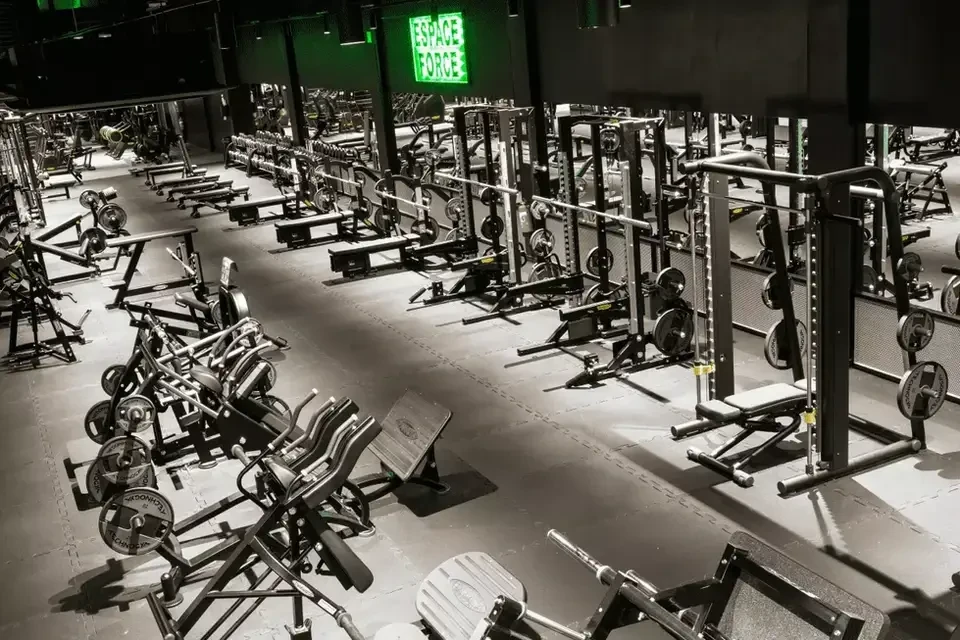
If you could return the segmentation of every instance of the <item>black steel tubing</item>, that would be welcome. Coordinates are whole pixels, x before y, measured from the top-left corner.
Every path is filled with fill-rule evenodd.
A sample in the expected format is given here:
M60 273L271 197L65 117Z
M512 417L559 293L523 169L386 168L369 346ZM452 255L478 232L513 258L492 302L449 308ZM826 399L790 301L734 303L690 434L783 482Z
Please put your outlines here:
M784 497L806 491L826 482L839 478L854 474L908 455L912 455L921 449L922 443L914 438L893 443L850 460L847 466L840 468L812 474L801 474L778 482L778 492Z

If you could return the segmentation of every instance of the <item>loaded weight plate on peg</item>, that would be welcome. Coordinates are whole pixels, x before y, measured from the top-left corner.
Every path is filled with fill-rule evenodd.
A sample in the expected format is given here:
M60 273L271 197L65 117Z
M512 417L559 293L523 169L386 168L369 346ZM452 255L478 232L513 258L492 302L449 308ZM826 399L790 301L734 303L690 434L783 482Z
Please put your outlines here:
M665 356L672 356L679 355L688 350L692 342L694 330L693 315L689 309L677 307L663 311L657 318L652 333L652 340L655 347Z
M576 189L579 195L585 194L587 189L587 182L585 178L581 176L582 177L577 177L575 181Z
M584 304L592 304L606 301L610 302L622 300L627 297L626 287L622 286L613 286L609 291L601 291L599 282L589 289L585 295L584 300Z
M941 292L940 301L941 310L945 313L951 315L957 315L958 311L958 303L960 303L960 276L952 276L944 287Z
M682 295L685 289L685 277L682 271L675 267L669 267L660 271L655 278L655 286L661 298L665 301L670 302L678 300Z
M924 349L928 346L934 334L935 326L934 316L929 312L921 309L913 309L898 322L897 340L902 349L910 353L915 353Z
M958 235L955 242L955 253L958 259L960 259L960 234L958 234Z
M923 270L921 257L917 254L913 252L906 252L897 264L897 273L908 282L916 280Z
M445 203L444 209L444 213L448 220L453 223L458 223L464 211L463 200L459 197L453 197Z
M786 324L781 317L767 333L765 338L764 351L765 358L772 367L779 370L785 370L790 369L789 353L787 345ZM800 320L796 320L797 333L801 356L806 350L807 330L805 326Z
M100 449L95 460L87 470L87 490L92 500L99 504L103 503L114 491L132 487L152 486L156 481L155 472L151 460L149 445L140 438L133 436L118 436L107 441Z
M879 294L879 277L875 269L869 265L864 265L862 269L862 291L873 294Z
M126 365L120 364L109 366L105 369L101 377L101 386L104 392L109 396L114 396L117 390L118 385L126 372ZM135 389L135 384L127 384L121 392L125 395L132 393Z
M99 225L105 229L113 233L117 233L126 226L127 220L127 215L124 209L118 205L110 203L104 206L99 209L96 214Z
M764 213L758 219L756 223L756 235L762 248L766 246L765 235L765 229L769 222L768 214Z
M86 249L86 255L96 255L101 253L107 249L107 234L101 229L94 226L83 231L80 235L80 239L81 245Z
M419 220L414 223L411 228L411 232L418 235L418 242L422 245L430 245L437 241L440 231L439 223L432 217L425 220Z
M98 520L100 535L109 548L119 553L130 556L144 555L158 549L171 536L175 521L173 506L160 492L150 488L132 488L111 497L102 508Z
M600 135L601 146L604 152L608 154L612 154L617 152L621 145L621 134L619 129L610 127L606 127L601 130Z
M553 233L544 228L538 229L531 234L530 239L531 251L536 258L544 259L551 255L555 246L555 239Z
M452 241L458 239L458 234L459 230L456 228L451 229L445 234L444 241Z
M116 428L120 431L128 434L145 431L153 428L157 417L156 409L151 400L143 396L133 395L122 400L118 403L115 416Z
M480 235L491 241L501 236L505 229L505 224L502 218L498 216L488 216L481 222Z
M109 437L113 435L114 431L113 427L107 425L111 422L110 415L111 400L103 400L93 405L86 414L84 420L84 429L90 439L97 444L104 444Z
M547 203L540 201L534 201L530 204L529 211L532 218L537 221L542 221L552 214L553 210L552 206Z
M614 260L613 252L609 249L606 250L605 264L601 264L601 255L598 246L591 249L586 258L585 269L590 275L596 276L600 276L602 267L608 271L612 268Z
M263 380L265 388L269 391L271 389L275 386L278 376L276 367L273 363L268 361L264 361L267 365L267 371L266 375Z
M86 208L93 208L99 201L99 196L97 192L91 189L87 189L82 191L79 197L79 201L82 206Z
M940 409L945 401L949 383L947 372L943 366L936 362L920 362L902 375L898 388L897 399L898 407L904 417L911 420L924 420L933 417Z
M782 309L783 301L778 298L773 285L776 274L771 272L764 280L761 296L763 302L770 310L777 310ZM788 278L790 292L793 292L793 280Z
M551 261L544 261L535 266L528 277L528 282L537 282L562 276L562 270L559 265ZM553 300L555 296L549 294L537 293L532 293L533 297L542 302L548 302Z

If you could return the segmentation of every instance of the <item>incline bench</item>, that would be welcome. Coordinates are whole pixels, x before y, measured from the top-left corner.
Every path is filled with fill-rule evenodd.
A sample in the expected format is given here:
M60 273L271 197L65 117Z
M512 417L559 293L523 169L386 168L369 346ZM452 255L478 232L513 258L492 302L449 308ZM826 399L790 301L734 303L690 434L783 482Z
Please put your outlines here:
M236 198L242 196L244 200L249 200L249 186L243 185L235 187L228 187L203 191L193 194L187 198L182 199L178 204L178 208L186 208L186 206L192 206L191 217L196 218L200 216L199 209L204 206L212 208L220 212L227 211L230 204Z
M293 211L299 211L299 201L295 194L290 193L286 194L278 194L227 206L229 221L238 223L240 227L255 225L273 219L290 217L294 215ZM260 209L278 205L282 207L282 213L268 216L261 216ZM296 203L295 210L289 210L290 203Z
M183 258L184 262L190 264L195 252L193 240L193 236L197 231L197 227L185 227L137 234L108 240L107 249L128 249L133 246L131 257L121 281L107 285L117 291L114 301L106 306L109 310L117 308L129 297L176 288L189 286L195 282L193 278L186 276L165 281L131 288L131 284L144 249L147 243L155 240L168 239L175 239L183 243L185 254Z

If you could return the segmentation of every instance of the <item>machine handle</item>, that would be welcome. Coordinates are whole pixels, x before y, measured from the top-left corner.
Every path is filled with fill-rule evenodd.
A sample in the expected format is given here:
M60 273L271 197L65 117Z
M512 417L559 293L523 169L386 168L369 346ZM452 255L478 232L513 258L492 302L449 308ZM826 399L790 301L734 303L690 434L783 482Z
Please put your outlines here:
M343 612L337 620L339 626L341 627L352 640L365 640L364 636L360 632L352 621L352 617L349 613Z
M269 450L273 451L289 438L296 427L301 411L319 394L318 390L314 388L310 392L305 399L300 402L292 413L287 429L276 437L268 446Z
M171 248L167 247L166 250L169 255L181 265L187 275L192 278L196 278L196 271L185 263L183 260L181 260Z

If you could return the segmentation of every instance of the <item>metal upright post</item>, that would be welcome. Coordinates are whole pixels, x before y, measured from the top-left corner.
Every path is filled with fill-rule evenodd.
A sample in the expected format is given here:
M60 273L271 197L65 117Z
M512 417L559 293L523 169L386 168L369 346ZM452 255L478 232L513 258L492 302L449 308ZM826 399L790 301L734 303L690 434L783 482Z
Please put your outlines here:
M370 31L374 45L377 64L377 82L375 87L371 92L374 123L377 142L380 169L384 171L388 170L396 174L400 174L400 161L397 148L395 120L392 98L392 90L388 72L387 42L379 14L371 18L379 27ZM466 152L467 148L465 145L462 151ZM467 173L462 177L470 177ZM374 13L380 10L374 9Z
M710 399L725 397L734 394L733 321L731 294L732 290L729 207L725 199L729 194L729 181L727 175L709 174L707 183L710 213L706 248L711 267L706 280L706 290L713 313L707 318L707 332L712 335L714 348L714 370L710 378ZM721 154L718 116L710 113L707 117L708 143L709 155L714 158Z
M499 151L500 159L500 186L511 189L503 193L506 241L509 274L513 282L522 282L522 262L521 251L523 239L519 221L517 196L513 189L515 185L507 184L520 164L522 167L521 125L529 115L529 109L510 109L500 111L498 124L500 133Z
M287 68L287 82L284 92L284 101L289 117L292 130L292 137L294 145L301 146L307 138L306 134L307 130L303 99L303 90L300 79L296 56L291 24L287 21L283 26L283 35Z

